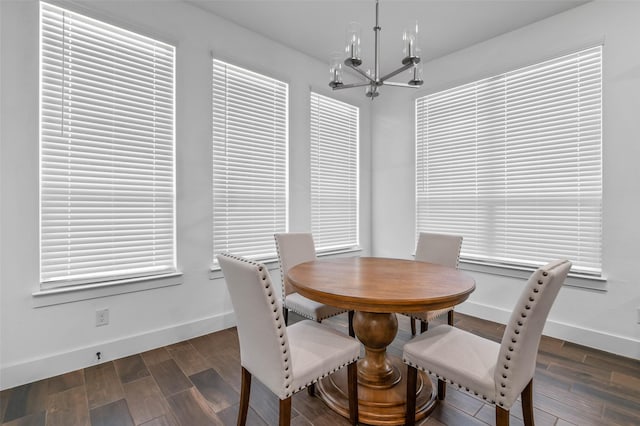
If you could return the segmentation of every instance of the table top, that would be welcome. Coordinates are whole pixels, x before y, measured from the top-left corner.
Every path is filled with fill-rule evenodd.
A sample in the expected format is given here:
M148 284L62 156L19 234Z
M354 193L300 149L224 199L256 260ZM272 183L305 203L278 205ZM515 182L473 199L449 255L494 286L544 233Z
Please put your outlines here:
M454 268L423 262L399 259L364 257L320 259L299 264L289 270L286 279L301 295L316 301L346 309L370 312L420 312L450 307L463 302L475 288L475 281L469 275Z

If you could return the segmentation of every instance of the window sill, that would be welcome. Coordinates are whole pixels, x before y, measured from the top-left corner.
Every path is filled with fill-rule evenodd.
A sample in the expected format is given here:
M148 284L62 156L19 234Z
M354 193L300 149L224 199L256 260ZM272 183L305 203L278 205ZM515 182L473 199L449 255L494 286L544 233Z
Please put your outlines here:
M210 267L209 278L211 280L223 278L223 274L219 264L215 264ZM278 259L269 259L265 260L260 260L255 262L260 263L265 265L270 272L275 270L279 268Z
M128 293L148 290L182 284L182 272L175 272L166 274L132 278L71 286L36 291L32 293L33 299L33 307L36 308L61 304Z
M324 252L318 252L316 256L320 258L322 257L335 256L347 254L358 253L363 250L359 247L352 247L354 248L342 249L335 250ZM209 279L211 280L223 278L223 274L219 265L216 264L211 266L209 274ZM279 269L279 262L277 258L275 259L270 259L259 261L257 262L264 264L270 272L274 271Z
M349 254L358 253L362 252L362 248L358 246L354 247L347 248L332 250L322 252L318 252L317 255L319 257L324 257L338 255Z
M494 275L518 278L528 279L534 270L534 268L511 266L478 262L461 259L459 263L459 269L470 272L479 272ZM599 277L581 274L569 273L563 285L606 292L608 288L607 279L604 277Z

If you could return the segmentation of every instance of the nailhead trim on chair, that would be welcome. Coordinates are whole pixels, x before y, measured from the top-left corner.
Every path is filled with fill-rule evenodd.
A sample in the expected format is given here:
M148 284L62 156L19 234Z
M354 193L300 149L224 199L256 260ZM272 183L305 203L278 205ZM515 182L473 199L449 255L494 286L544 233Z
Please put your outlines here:
M260 279L265 289L265 296L267 297L267 301L273 306L272 313L272 318L278 330L282 330L282 327L286 327L280 313L281 309L278 308L271 283L270 277L268 275L266 266L257 262L227 253L222 253L222 255L231 259L248 263L258 269ZM283 369L286 373L284 379L285 392L290 396L292 394L291 389L291 384L293 380L289 373L291 365L288 354L288 342L285 333L281 332L279 334L279 342L281 346L282 354Z
M495 401L489 397L480 394L474 391L472 391L467 387L463 385L457 383L452 380L446 378L420 366L414 364L403 358L403 362L417 369L448 383L456 386L460 389L472 393L476 396L482 397L482 398L492 404L495 404Z
M401 315L404 315L419 321L423 321L426 319L415 315L417 313L401 313ZM448 312L449 311L444 311L440 313L440 314L433 318L434 319L439 318L447 314Z
M285 277L282 264L280 250L277 237L275 240L279 267L281 279L281 288L282 304L286 309L286 294Z
M339 370L344 367L358 360L358 357L356 357L350 361L343 364L338 367L335 368L330 371L326 372L320 376L308 383L299 387L289 394L286 396L288 397L299 391L304 389L311 385L316 383L320 380Z
M313 384L344 367L358 360L358 356L343 364L321 375L310 382L295 389L290 388L293 379L289 373L291 365L288 354L288 342L284 332L279 333L280 344L282 348L282 360L284 364L285 378L285 399ZM270 278L267 274L267 268L262 264L240 257L227 253L222 253L223 256L236 260L251 264L257 268L260 274L260 278L265 288L265 293L270 304L273 305L273 318L278 330L282 330L283 327L286 327L280 313L274 296Z
M320 322L324 320L325 319L342 314L343 312L337 313L335 314L322 316L317 318L313 318L310 316L306 314L289 307L286 308L290 311L292 311L301 316L310 320Z
M424 311L425 317L420 317L415 315L415 313L401 313L401 314L409 317L415 320L420 321L426 321L426 311L425 313ZM462 241L461 239L458 251L458 255L456 259L456 263L455 268L457 269L459 266L460 257L461 251ZM445 311L434 317L434 319L439 318L448 313L448 311ZM453 306L450 310L454 310Z
M542 278L537 280L536 284L533 288L528 298L528 303L521 307L520 319L516 322L516 326L513 330L514 334L511 338L512 345L509 346L501 372L501 376L504 380L499 383L501 389L505 389L510 376L510 369L512 356L511 355L517 348L518 337L523 327L525 327L527 322L528 312L532 307L536 301L536 296L542 287L537 287L546 285L549 280L549 275L548 271L542 271ZM500 407L504 407L505 403L504 399L506 395L504 391L500 391L497 403Z
M307 314L291 308L287 305L286 300L286 292L285 277L283 269L282 260L281 262L282 257L280 251L278 240L279 239L275 238L279 267L281 279L281 286L282 305L287 309L294 312L299 315L310 320L320 322L325 319L341 314L342 312L324 316L316 318L312 318L311 316Z
M549 271L542 271L542 278L537 280L536 284L532 289L532 291L528 298L528 303L521 307L520 319L516 323L517 326L513 329L514 334L511 338L512 345L507 348L509 352L505 355L505 359L501 369L501 376L504 380L496 384L501 389L505 389L509 380L512 354L517 348L518 336L521 332L521 329L526 326L526 320L528 316L528 311L531 310L536 302L536 296L540 291L544 285L548 284L549 278ZM436 374L429 370L414 364L404 359L402 360L409 365L433 376L440 380L445 381L469 392L468 388L442 376ZM493 404L504 407L505 403L504 399L506 395L504 391L500 391L496 393L498 397L496 401L485 395L480 395L476 392L472 392L476 395L479 396Z

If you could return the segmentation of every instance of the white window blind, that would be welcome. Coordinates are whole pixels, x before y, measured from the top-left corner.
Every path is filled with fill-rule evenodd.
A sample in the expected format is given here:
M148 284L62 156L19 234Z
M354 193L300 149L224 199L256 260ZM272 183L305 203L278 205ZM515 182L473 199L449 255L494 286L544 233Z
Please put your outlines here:
M317 251L326 251L357 247L359 243L358 238L358 155L359 133L359 109L354 106L311 92L311 141L311 224Z
M46 3L41 3L40 178L40 272L43 285L49 287L174 272L176 268L175 242L174 149L174 47L128 31Z
M213 236L214 256L224 251L258 260L277 259L276 249L273 234L287 231L287 194L288 104L288 84L221 61L213 59Z
M464 236L461 256L467 260L512 265L536 266L554 258L569 258L573 263L573 272L596 275L601 275L602 160L601 156L602 130L602 47L598 46L541 63L416 99L417 231L451 232Z

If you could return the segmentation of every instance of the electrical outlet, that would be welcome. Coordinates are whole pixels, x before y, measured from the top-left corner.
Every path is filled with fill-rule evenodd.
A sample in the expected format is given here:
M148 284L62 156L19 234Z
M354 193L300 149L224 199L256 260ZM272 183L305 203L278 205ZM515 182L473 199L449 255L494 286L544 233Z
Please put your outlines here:
M108 325L109 323L109 310L107 309L104 309L96 311L96 327Z

